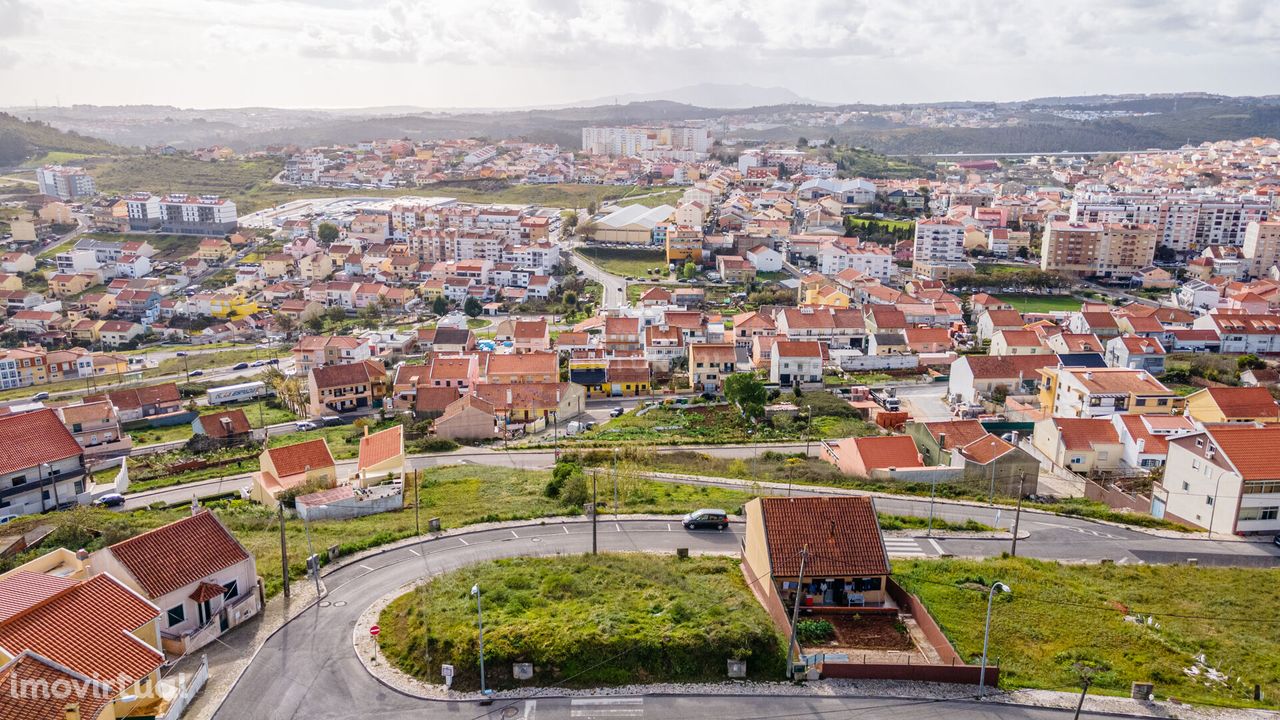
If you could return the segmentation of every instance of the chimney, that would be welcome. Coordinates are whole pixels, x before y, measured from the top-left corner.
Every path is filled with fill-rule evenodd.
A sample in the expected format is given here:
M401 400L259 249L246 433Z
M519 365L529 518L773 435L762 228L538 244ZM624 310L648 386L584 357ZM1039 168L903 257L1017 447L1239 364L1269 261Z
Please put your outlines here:
M1137 441L1137 452L1140 454L1145 451L1145 439L1140 437Z

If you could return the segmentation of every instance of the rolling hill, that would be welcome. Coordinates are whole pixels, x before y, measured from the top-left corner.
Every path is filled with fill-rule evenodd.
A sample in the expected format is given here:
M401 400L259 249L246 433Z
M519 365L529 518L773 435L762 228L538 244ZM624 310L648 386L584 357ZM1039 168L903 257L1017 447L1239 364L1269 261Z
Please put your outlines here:
M98 139L59 130L39 121L25 121L6 113L0 113L0 168L19 165L29 159L50 152L60 152L90 154L99 154L121 152L121 148Z

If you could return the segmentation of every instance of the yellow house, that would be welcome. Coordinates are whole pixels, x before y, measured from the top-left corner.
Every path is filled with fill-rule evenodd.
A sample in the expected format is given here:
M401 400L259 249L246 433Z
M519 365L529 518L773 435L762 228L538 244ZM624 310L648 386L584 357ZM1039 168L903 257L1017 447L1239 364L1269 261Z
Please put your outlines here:
M275 253L262 258L261 265L263 275L268 278L280 278L289 275L294 265L294 260L292 256L284 253Z
M666 263L682 263L687 260L699 265L702 261L703 255L704 236L701 227L668 226L665 241Z
M86 318L77 321L71 326L70 331L72 338L76 340L92 343L96 343L100 341L100 332L102 327L106 321Z
M1201 423L1274 422L1280 421L1280 407L1266 387L1219 387L1202 389L1187 396L1187 414Z
M365 436L360 439L356 476L351 481L365 488L391 480L402 480L405 469L405 456L402 425L396 425L370 435L366 426Z
M331 275L333 271L333 260L328 254L319 253L304 256L296 262L299 274L302 279L313 282L323 280Z
M118 376L124 375L129 369L127 356L105 353L93 353L93 367L95 376L113 375Z
M46 350L40 346L27 346L0 350L0 367L4 368L10 376L4 379L7 387L24 387L34 385L41 385L48 382L48 370L46 362Z
M56 224L70 225L75 222L70 208L67 204L57 201L45 203L38 212L38 216L44 221Z
M846 308L851 305L851 297L837 286L824 284L808 288L805 293L805 298L802 304Z
M195 256L207 262L219 262L234 255L234 250L230 244L225 240L221 238L204 238L199 243Z
M235 291L222 291L214 295L210 301L210 313L215 317L221 318L232 317L239 317L259 312L259 307L255 300L246 299L243 293Z
M50 291L53 296L60 298L81 293L93 284L95 276L85 273L70 274L66 273L58 273L49 278L48 282Z
M15 274L7 273L0 273L0 290L14 291L23 289L23 283L22 278Z
M260 470L253 475L253 485L250 498L274 510L278 504L278 497L287 491L303 489L327 489L336 486L337 480L335 463L324 438L264 450L260 456Z
M96 313L97 316L102 317L107 315L116 309L116 304L115 295L104 292L102 293L93 293L82 296L79 301L85 312L92 313Z

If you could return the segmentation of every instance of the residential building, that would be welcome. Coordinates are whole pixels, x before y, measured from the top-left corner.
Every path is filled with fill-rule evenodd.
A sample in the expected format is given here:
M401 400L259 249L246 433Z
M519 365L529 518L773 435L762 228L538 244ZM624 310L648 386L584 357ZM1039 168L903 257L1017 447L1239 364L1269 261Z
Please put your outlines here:
M126 453L132 448L132 441L130 436L122 431L117 413L113 405L106 400L63 406L56 410L64 425L71 433L88 458L96 459Z
M863 478L882 477L897 470L924 467L920 455L912 438L906 435L856 437L825 443L824 459L838 467L843 474Z
M965 258L964 247L965 227L960 221L948 218L931 218L922 220L916 223L913 251L913 263L912 272L917 275L937 278L936 267L956 266L963 265Z
M1262 222L1249 222L1245 233L1241 253L1248 274L1253 277L1264 277L1274 267L1280 264L1280 220L1270 220Z
M182 399L176 384L171 382L159 385L110 391L106 393L86 396L84 402L93 402L107 399L116 409L121 423L127 424L139 420L159 417L183 412Z
M1122 465L1125 470L1145 471L1165 465L1168 449L1168 440L1173 437L1198 431L1199 427L1193 418L1180 415L1167 416L1150 414L1142 415L1117 414L1110 417L1122 446Z
M1157 243L1157 232L1154 225L1126 223L1095 223L1054 220L1046 228L1041 251L1041 269L1075 277L1094 277L1109 280L1129 280L1152 263Z
M1280 406L1266 387L1212 387L1199 390L1186 397L1186 414L1202 423L1209 424L1224 423L1280 423Z
M64 505L87 501L84 450L54 411L46 408L24 413L0 415L0 438L6 438L7 451L0 454L0 514L24 515L54 510Z
M351 336L325 336L303 335L291 350L298 373L309 373L312 369L329 365L351 364L367 360L372 357L370 344L363 339Z
M770 364L770 382L786 387L797 385L821 384L823 369L823 350L820 342L808 341L780 341L775 343Z
M1144 370L1152 375L1160 375L1164 373L1166 352L1159 339L1126 335L1114 337L1107 342L1105 357L1108 365L1114 367Z
M191 653L215 641L219 636L254 617L262 608L264 597L254 558L210 511L201 508L190 516L109 546L92 554L90 562L94 574L105 574L122 582L164 612L164 624L160 636L164 651L178 656Z
M1055 465L1085 475L1117 471L1121 466L1124 449L1115 426L1109 418L1096 417L1086 418L1049 417L1036 422L1033 436L1033 445Z
M183 193L171 193L158 200L160 230L164 232L213 236L229 234L236 230L237 216L235 204L227 199L212 195L195 195Z
M718 393L723 385L724 379L735 371L736 363L736 347L732 344L708 343L695 343L688 346L688 365L690 387L699 392Z
M267 449L260 454L260 470L253 475L253 485L250 498L274 510L278 503L278 496L287 491L295 492L301 489L321 489L334 487L337 483L336 466L324 438Z
M340 365L328 365L312 369L308 375L307 386L310 399L308 409L312 416L354 412L375 408L385 395L387 374L381 363L370 359L359 362Z
M1280 426L1207 426L1203 431L1169 440L1168 457L1161 483L1153 488L1152 515L1222 534L1274 534L1280 531L1280 464L1275 461L1275 448L1280 442Z
M1186 399L1171 391L1145 370L1112 367L1100 368L1047 367L1039 371L1042 377L1041 406L1048 414L1058 417L1075 417L1079 418L1104 417L1117 413L1144 414L1148 413L1181 414L1186 405Z
M84 197L90 197L96 194L96 185L91 175L83 168L54 165L45 165L36 169L36 178L40 194L65 200L72 200Z

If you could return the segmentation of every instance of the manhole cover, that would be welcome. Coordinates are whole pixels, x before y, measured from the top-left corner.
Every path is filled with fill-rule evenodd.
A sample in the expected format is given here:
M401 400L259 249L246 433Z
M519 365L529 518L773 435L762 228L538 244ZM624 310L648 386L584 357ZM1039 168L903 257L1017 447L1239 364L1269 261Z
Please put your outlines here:
M328 601L321 601L319 604L320 607L328 607L332 604Z
M535 537L531 538L532 543L533 542L541 542L541 537Z
M343 607L347 605L347 601L334 601L332 604L333 607Z
M506 706L501 710L500 717L505 718L512 718L518 716L518 711L516 707L512 706Z

